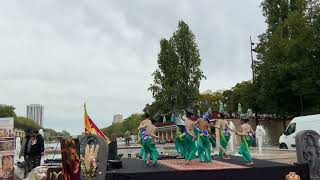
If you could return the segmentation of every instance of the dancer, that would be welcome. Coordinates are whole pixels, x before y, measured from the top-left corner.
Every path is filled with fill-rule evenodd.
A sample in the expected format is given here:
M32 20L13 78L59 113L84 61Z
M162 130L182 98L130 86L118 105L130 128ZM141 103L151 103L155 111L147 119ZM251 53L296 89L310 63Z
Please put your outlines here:
M201 162L210 162L212 161L211 154L211 147L209 129L209 122L208 124L209 119L206 120L202 118L199 118L198 120L193 123L193 125L199 124L199 130L197 127L196 129L198 132L198 153L200 161Z
M142 133L143 132L145 131L146 133L146 127L150 124L152 124L151 120L149 119L149 115L147 114L145 114L145 119L142 121L140 123L138 130L139 130L138 133L138 142L139 140L142 146L141 150L140 151L138 156L140 157L138 158L143 158L144 154L144 149L143 145L144 143L144 139L143 139L144 137ZM142 128L143 126L144 128L144 129Z
M153 138L158 139L160 139L155 134L156 127L152 124L152 122L149 118L149 116L146 112L145 117L146 119L142 121L138 129L139 129L139 133L141 133L142 139L142 144L144 152L144 161L147 165L151 165L150 155L152 158L152 166L156 166L158 162L158 157L159 155L153 139Z
M230 159L230 157L228 153L227 152L227 145L230 138L231 132L230 128L228 127L228 123L223 114L220 114L221 119L218 120L216 124L216 136L217 142L219 142L217 146L219 150L219 155L217 156L221 159L223 158L226 159Z
M184 142L184 138L187 133L185 126L179 126L179 131L178 129L177 135L175 139L175 146L177 151L180 156L185 157L185 151Z
M209 130L210 134L209 137L211 138L209 138L212 148L213 151L216 147L216 143L215 130L215 121L217 121L213 119L213 117L212 113L206 113L205 120L208 122L209 126Z
M140 143L141 145L141 149L138 155L139 160L140 159L143 159L144 154L144 150L142 142L143 144L143 140L144 142L143 137L141 131L139 131L138 134L138 143Z
M195 154L197 149L195 143L195 141L196 137L194 132L193 119L194 121L196 117L195 116L192 112L187 112L186 114L187 118L185 120L185 130L186 132L183 138L184 153L184 157L186 161L186 164L189 165L191 161L195 158Z
M247 165L251 165L253 164L252 157L251 157L249 149L252 145L254 141L254 137L253 139L254 132L251 126L247 122L250 120L246 119L242 119L240 120L242 132L236 132L237 135L241 136L241 140L242 142L239 150L239 154L241 154L243 159L243 160L247 162Z

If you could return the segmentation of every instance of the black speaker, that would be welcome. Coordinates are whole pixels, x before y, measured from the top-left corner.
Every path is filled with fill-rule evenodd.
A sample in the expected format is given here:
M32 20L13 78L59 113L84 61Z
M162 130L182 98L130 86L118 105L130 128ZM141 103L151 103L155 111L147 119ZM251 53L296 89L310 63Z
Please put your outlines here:
M109 143L109 147L108 160L118 160L121 158L118 158L117 153L117 141L113 141Z
M118 169L122 168L122 161L118 160L108 160L107 164L107 168L108 170L113 169Z

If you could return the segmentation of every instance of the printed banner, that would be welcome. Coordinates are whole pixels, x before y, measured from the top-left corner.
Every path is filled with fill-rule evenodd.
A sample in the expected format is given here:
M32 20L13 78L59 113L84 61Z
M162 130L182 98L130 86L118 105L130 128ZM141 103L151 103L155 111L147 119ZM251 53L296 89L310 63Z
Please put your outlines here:
M13 130L14 124L14 118L0 118L0 180L9 180L14 179L14 155L15 147L14 128Z

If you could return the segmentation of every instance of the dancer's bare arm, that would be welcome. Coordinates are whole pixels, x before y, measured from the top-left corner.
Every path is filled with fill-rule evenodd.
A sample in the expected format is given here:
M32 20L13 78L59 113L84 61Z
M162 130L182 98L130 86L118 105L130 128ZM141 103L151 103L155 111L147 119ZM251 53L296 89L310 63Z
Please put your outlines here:
M235 132L235 134L242 136L246 136L247 135L246 130L244 126L240 127L242 128L242 132Z
M157 137L155 133L156 129L156 126L152 125L150 125L150 135L152 138L159 139L158 135Z

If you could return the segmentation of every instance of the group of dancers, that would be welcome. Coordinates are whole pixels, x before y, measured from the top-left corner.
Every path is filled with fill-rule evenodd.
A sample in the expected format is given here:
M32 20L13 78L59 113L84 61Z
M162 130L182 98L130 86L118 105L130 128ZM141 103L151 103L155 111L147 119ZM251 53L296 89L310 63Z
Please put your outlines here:
M229 127L228 116L221 113L219 119L211 119L210 114L206 113L203 117L197 117L194 112L188 111L183 119L185 125L180 127L174 142L177 151L185 160L187 165L191 164L192 160L196 158L197 153L200 161L200 162L207 163L212 162L211 150L216 149L219 151L218 158L225 159L231 159L227 151L227 145L230 139L231 133L233 132L241 137L241 144L239 149L239 153L248 166L253 164L249 149L252 145L254 141L254 132L251 126L247 123L248 119L244 118L240 119L241 127L241 131L237 131L234 129ZM160 139L155 133L156 128L153 123L148 114L145 114L145 119L140 124L138 128L139 132L139 141L141 142L142 146L139 157L144 159L145 163L150 166L156 166L158 162L158 157L159 155L153 139Z

